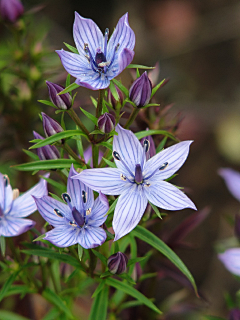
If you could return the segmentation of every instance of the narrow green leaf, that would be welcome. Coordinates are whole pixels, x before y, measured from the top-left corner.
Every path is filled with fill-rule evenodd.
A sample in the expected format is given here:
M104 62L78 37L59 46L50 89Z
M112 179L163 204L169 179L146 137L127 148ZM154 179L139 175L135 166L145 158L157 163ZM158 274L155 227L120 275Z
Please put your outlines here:
M143 303L137 300L131 300L133 301L128 301L120 305L120 307L118 309L119 311L133 307L138 306L143 304Z
M106 265L107 265L107 258L102 254L98 251L94 249L91 249L94 254Z
M103 98L102 105L102 114L107 113L108 113L108 109L106 105L106 102Z
M30 149L34 149L42 147L46 145L49 145L53 143L62 139L65 139L74 136L82 135L80 136L85 136L87 135L80 130L67 130L55 134L47 138L42 140L42 139L37 143L29 148Z
M21 296L26 295L28 293L36 293L36 290L30 289L29 286L25 285L12 285L11 287L5 295L5 297L18 294L21 294Z
M83 254L84 250L83 252L83 248L78 242L78 255L80 262L82 259Z
M158 273L156 272L152 273L146 273L142 275L139 279L139 283L140 282L146 279L154 277L157 277Z
M65 87L68 87L70 84L70 77L71 77L69 73L66 78Z
M45 234L43 234L41 235L32 241L34 242L42 240L45 236Z
M78 88L80 86L74 82L75 83L70 84L69 86L59 93L57 94L59 95L67 93L72 91Z
M214 316L205 316L205 319L208 320L225 320L225 319L220 317Z
M115 199L111 206L110 207L108 211L105 215L106 216L113 212L116 206L118 199L119 198Z
M27 171L42 170L59 169L66 168L70 168L73 163L75 167L80 167L79 163L77 161L70 159L56 159L52 160L41 160L33 162L26 163L24 164L10 166L13 168L22 171Z
M138 68L137 67L136 72L137 78L139 78L140 77L140 73Z
M154 311L160 314L162 314L162 312L153 304L151 300L150 300L137 290L128 284L124 282L122 282L116 279L112 278L107 278L106 280L106 284L115 288L118 290L122 291L129 295L133 297Z
M103 157L102 158L106 163L107 165L113 168L116 168L117 167L115 163L115 162L110 161L106 159Z
M124 280L126 280L132 285L136 285L136 283L129 274L125 273L123 273L118 276Z
M64 44L68 49L74 53L79 54L78 50L74 47L64 42L63 41Z
M153 97L153 96L165 81L165 79L163 79L160 83L155 86L152 91L151 98Z
M133 259L129 259L128 262L127 266L129 267L131 265L144 260L148 257L146 256L142 257L138 257Z
M153 204L149 201L149 205L150 204L152 208L160 219L162 219L161 213L160 212L158 208Z
M113 83L116 84L119 89L124 93L126 97L129 97L129 92L127 88L123 85L122 84L122 83L115 79L112 79Z
M51 309L44 317L44 318L41 319L43 320L54 320L59 319L59 310L55 307Z
M0 236L0 241L1 253L3 257L5 257L6 247L6 241L4 236Z
M197 287L194 279L188 269L182 261L175 253L172 249L171 249L160 239L148 230L138 225L132 232L132 234L153 247L163 254L188 278L192 285L194 289L197 296L198 296Z
M3 320L29 320L31 319L18 315L15 313L8 311L4 310L0 310L0 319Z
M108 297L108 293L109 289L106 285L96 296L92 305L90 315L88 320L106 320L107 318Z
M39 160L39 159L38 155L28 150L22 149L24 153L28 155L28 156L34 160L37 160L35 161Z
M70 319L74 319L74 318L71 312L68 308L65 303L61 298L61 297L54 292L48 288L47 288L43 291L42 295L46 300L53 304L60 310L65 313L68 318Z
M90 96L90 98L95 108L97 108L98 101L97 103L97 101L94 97Z
M166 136L170 138L175 141L178 141L178 139L172 134L167 131L163 130L149 130L147 131L142 131L135 133L135 134L138 139L142 139L142 138L147 136L149 135L153 135L157 134Z
M155 103L152 103L148 104L141 108L142 109L144 109L150 107L158 107L161 105L156 103Z
M47 100L38 100L38 102L39 102L46 105L51 106L55 108L57 108L53 103Z
M103 278L108 277L113 275L109 270L100 275L100 278Z
M102 131L98 130L95 130L89 133L92 135L95 134L99 134L103 135L104 133Z
M101 291L104 287L105 286L105 282L106 281L102 280L92 295L91 299L92 298L93 298L97 296Z
M110 81L110 85L109 88L115 100L118 101L119 100L119 96L115 86L113 82L114 81Z
M156 149L156 153L159 153L164 147L167 141L168 137L166 135L159 144L157 148Z
M97 118L87 111L80 107L81 111L96 125L97 126L98 119Z
M105 230L106 233L108 238L111 240L113 240L114 239L114 235L112 234L107 230ZM106 242L108 240L107 238Z
M112 151L112 144L107 142L102 142L98 145L101 145L107 148Z
M81 158L84 159L84 152L83 147L82 140L81 136L79 136L76 142L77 142L77 146L78 152Z
M65 192L66 188L66 186L50 178L47 178L43 176L39 176L48 182L50 184L56 188L57 188L58 191L62 193Z
M155 69L155 67L151 67L135 64L130 64L126 67L129 68L133 68L138 69L136 68L141 69Z
M0 303L2 300L6 295L12 284L18 275L21 270L20 268L19 270L18 270L11 274L4 284L3 285L3 286L0 292Z

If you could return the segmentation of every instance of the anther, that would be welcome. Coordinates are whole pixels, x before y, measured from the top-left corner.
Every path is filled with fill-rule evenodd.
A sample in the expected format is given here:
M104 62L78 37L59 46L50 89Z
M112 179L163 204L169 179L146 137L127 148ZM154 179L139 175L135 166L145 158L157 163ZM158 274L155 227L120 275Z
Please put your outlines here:
M162 164L159 169L161 171L165 169L168 165L168 162L166 162Z
M90 208L86 210L86 215L89 215L91 213L92 209Z
M145 185L146 187L150 187L151 184L150 183L146 183Z
M121 180L126 181L127 180L126 175L125 177L122 173L120 176L120 178Z
M146 139L145 139L143 143L143 147L146 154L149 150L150 148L150 141Z
M54 210L55 214L59 217L63 218L65 216L59 211L61 210L55 209Z
M83 189L82 193L83 203L86 203L87 201L87 194Z
M17 199L19 196L19 189L13 189L13 200Z
M117 151L113 151L112 156L113 154L114 159L120 161L121 159L121 158L118 152Z
M68 193L64 193L62 194L62 198L66 203L70 203L71 202L71 198Z
M75 221L71 221L68 223L72 226L77 227L77 225Z
M3 176L4 182L5 187L7 187L10 183L9 177L6 175Z

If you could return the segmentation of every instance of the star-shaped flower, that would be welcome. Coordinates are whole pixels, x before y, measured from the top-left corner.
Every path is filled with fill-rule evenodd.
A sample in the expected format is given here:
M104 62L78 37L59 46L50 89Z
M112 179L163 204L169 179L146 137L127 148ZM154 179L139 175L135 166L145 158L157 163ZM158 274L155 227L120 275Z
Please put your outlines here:
M4 175L0 173L0 236L9 237L16 236L21 234L27 231L32 228L35 224L35 222L29 219L21 219L28 216L32 213L37 210L35 202L32 196L34 195L40 197L47 194L47 184L45 180L41 178L40 182L28 191L19 196L19 191L16 189L12 190L9 180L8 176Z
M132 132L123 128L117 124L116 129L118 136L114 135L113 146L113 155L117 168L93 169L88 169L73 177L73 179L78 179L87 185L92 189L108 195L120 195L115 210L113 220L113 228L115 232L115 240L117 240L131 231L139 222L146 208L148 201L161 208L169 210L179 210L185 208L197 209L194 204L181 190L169 183L163 180L172 176L184 163L188 155L190 145L192 141L187 141L181 142L162 151L146 161L146 155L149 151L150 145L149 141L145 139L143 146Z
M134 55L135 35L128 23L128 13L121 17L109 41L108 42L109 30L105 30L104 36L97 25L90 19L83 18L76 12L73 31L74 40L79 54L68 52L63 50L58 50L57 52L66 71L74 77L77 78L75 82L80 85L93 90L108 88L111 80L123 71L131 62Z
M44 196L40 198L34 197L38 210L44 219L56 228L46 233L45 239L59 247L67 247L78 243L86 249L93 248L102 244L106 239L106 232L100 227L105 221L107 217L105 215L109 209L109 205L106 196L100 193L98 198L94 201L93 191L81 182L77 180L72 180L71 176L78 174L72 166L69 173L67 188L67 193L63 193L62 197L66 204L63 203L48 196Z

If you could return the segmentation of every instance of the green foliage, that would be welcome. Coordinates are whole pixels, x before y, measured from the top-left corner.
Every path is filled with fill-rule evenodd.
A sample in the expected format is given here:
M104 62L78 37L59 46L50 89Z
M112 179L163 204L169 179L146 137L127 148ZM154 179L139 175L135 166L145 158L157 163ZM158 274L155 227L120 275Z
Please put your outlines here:
M106 320L107 318L108 297L108 293L109 289L107 286L104 286L100 283L101 289L95 296L94 302L93 302L89 318L87 319L90 320Z

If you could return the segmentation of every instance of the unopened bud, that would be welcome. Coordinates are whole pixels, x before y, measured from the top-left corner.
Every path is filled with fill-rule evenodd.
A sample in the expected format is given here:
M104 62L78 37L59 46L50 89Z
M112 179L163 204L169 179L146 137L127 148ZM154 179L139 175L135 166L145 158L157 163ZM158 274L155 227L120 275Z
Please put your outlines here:
M148 77L147 72L144 72L139 78L134 81L129 91L129 96L131 101L134 102L135 105L140 108L148 104L150 100L152 91L152 86L151 82Z
M115 124L115 120L114 116L108 113L104 113L104 114L100 116L98 120L98 124L99 130L103 132L104 133L110 133L113 129L114 131Z
M50 99L54 105L58 108L62 110L66 110L71 108L72 104L72 98L70 94L68 93L63 94L59 95L57 94L59 93L65 89L63 86L47 81L46 81L49 91L49 95Z
M117 105L119 102L122 106L124 98L123 95L122 91L116 86L115 86L118 97L118 99L116 100L113 95L110 89L108 89L108 100L109 102L113 107L115 110Z
M46 137L49 137L57 133L64 131L60 124L56 121L47 115L43 112L42 113L43 127Z
M40 160L47 160L56 159L60 158L60 156L59 152L55 146L47 145L39 148L37 148L37 153ZM35 139L44 139L41 135L34 131L33 132Z
M0 0L0 14L3 20L4 20L8 21L12 23L16 22L19 17L24 13L24 8L22 4L19 0Z
M121 252L117 252L109 257L107 262L109 271L113 274L121 274L125 272L127 268L128 259L126 255L125 254Z
M240 318L240 309L233 309L230 311L229 318L227 319L232 320L239 320Z

